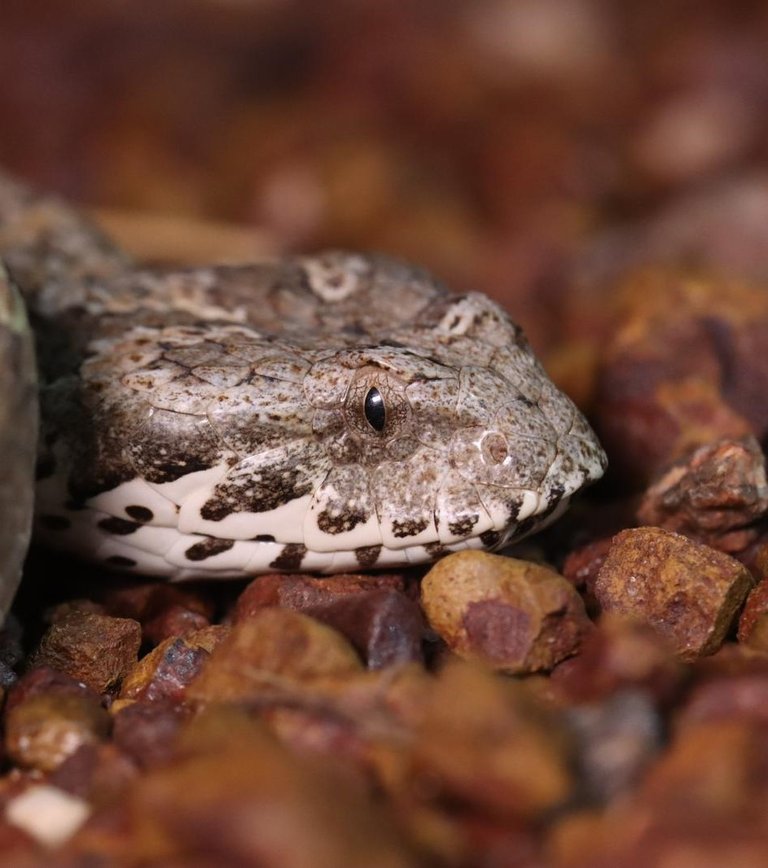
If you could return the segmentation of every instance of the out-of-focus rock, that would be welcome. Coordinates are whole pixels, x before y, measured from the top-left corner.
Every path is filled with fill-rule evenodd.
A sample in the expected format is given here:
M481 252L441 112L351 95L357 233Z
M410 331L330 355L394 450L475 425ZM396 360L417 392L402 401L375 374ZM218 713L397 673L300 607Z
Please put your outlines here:
M763 453L753 436L739 440L719 440L701 447L675 462L655 479L645 493L637 511L637 518L641 524L657 526L689 536L714 548L729 552L743 551L761 532L753 523L768 511L768 486Z

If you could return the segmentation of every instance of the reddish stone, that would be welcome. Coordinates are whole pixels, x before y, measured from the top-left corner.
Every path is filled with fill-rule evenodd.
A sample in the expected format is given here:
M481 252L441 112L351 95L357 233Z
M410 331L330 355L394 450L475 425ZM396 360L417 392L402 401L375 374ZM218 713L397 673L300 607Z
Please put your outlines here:
M162 642L136 664L124 679L119 696L120 700L129 700L140 699L147 702L162 701L172 701L179 702L183 700L187 686L199 673L210 654L207 650L186 638L178 637L170 637Z
M720 550L734 552L744 550L757 536L759 531L753 523L768 511L768 485L765 472L765 461L759 445L753 436L739 440L723 439L704 445L676 462L659 476L646 491L636 515L640 524L653 525L684 534Z
M661 633L680 655L690 659L712 653L720 646L752 584L751 575L739 562L727 555L682 536L657 528L646 527L626 530L616 536L594 585L595 596L603 611L631 617L648 623Z
M750 592L738 623L738 641L752 648L764 652L768 651L768 578L763 578L757 586Z
M100 615L78 609L69 613L53 623L43 637L33 657L34 666L47 665L66 673L90 686L99 693L107 691L117 686L136 661L141 639L140 625L134 620Z

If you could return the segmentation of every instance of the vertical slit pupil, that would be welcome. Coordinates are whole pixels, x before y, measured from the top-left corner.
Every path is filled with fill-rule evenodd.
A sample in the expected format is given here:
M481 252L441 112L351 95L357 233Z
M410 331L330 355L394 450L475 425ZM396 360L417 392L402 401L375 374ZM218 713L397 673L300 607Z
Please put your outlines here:
M372 387L366 395L364 403L364 411L366 419L373 429L379 432L383 431L386 423L386 411L383 397L378 389Z

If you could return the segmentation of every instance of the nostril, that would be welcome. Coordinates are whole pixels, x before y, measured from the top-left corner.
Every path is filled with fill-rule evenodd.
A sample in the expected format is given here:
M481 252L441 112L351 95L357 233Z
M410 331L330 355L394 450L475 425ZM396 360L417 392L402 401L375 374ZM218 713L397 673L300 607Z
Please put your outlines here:
M481 452L483 459L486 464L495 465L502 464L508 456L508 449L507 442L504 436L497 432L490 432L483 437L481 444Z

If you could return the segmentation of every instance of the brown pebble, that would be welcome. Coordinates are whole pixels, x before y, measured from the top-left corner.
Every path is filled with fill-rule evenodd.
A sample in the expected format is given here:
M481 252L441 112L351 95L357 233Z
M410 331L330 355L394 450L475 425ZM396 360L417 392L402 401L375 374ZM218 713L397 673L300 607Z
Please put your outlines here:
M632 617L648 623L662 634L679 655L687 659L713 653L721 644L752 584L751 574L734 558L680 535L658 528L645 527L625 530L614 537L613 543L594 585L595 596L603 611Z
M686 535L715 548L729 552L741 551L756 538L759 530L752 524L768 510L768 485L766 481L765 460L759 445L754 436L737 440L721 439L700 447L661 473L647 490L638 508L637 517L641 524L657 526Z
M754 589L750 592L739 620L737 636L740 642L756 650L768 652L768 578L763 578Z
M101 694L117 686L136 661L141 641L141 627L135 620L101 615L81 610L71 612L51 625L44 635L33 657L33 666L48 665L63 672L88 685Z
M456 654L467 659L477 660L495 669L518 673L550 669L559 662L577 651L584 636L591 627L582 600L571 584L551 569L534 563L476 551L467 551L450 555L433 566L422 581L422 605L430 625Z
M23 767L47 771L54 769L84 745L94 744L105 738L108 730L109 718L96 693L62 674L53 672L49 668L32 671L22 678L11 693L5 718L5 748L12 760Z
M236 624L215 649L187 690L187 697L200 701L239 701L279 691L287 685L305 684L317 679L347 676L359 672L362 667L359 657L349 643L336 631L301 613L282 608L265 608L256 611L248 618Z

